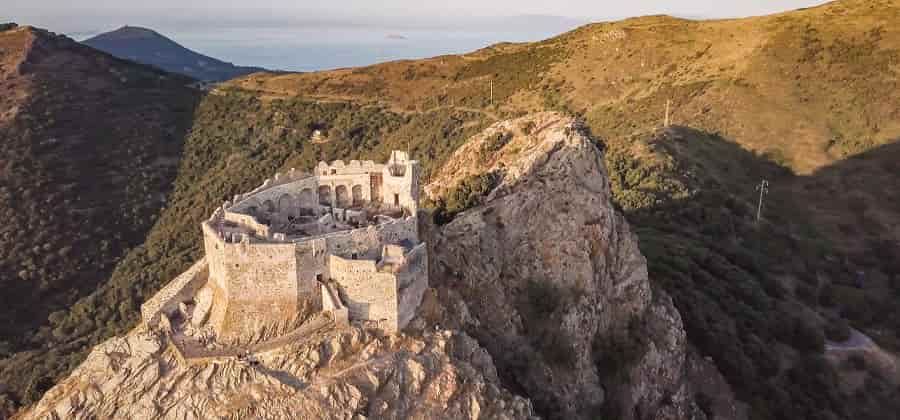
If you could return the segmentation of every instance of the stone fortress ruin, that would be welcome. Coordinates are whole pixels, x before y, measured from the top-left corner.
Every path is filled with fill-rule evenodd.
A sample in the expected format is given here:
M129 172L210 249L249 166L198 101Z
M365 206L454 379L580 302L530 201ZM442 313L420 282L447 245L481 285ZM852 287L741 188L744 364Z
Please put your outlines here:
M152 330L169 334L178 354L189 362L271 349L332 326L346 325L351 321L362 322L395 333L412 319L427 286L427 245L419 241L417 219L420 165L403 152L393 151L386 165L367 161L319 163L312 174L294 171L266 180L259 188L226 202L202 223L205 256L141 306L143 324Z

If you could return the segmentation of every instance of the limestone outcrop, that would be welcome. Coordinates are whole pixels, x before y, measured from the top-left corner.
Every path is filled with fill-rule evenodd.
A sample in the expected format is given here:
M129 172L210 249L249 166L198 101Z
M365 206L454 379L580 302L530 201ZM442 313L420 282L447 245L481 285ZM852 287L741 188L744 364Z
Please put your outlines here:
M491 182L475 205L441 226L419 215L419 237L427 246L429 283L415 314L401 333L359 321L340 326L330 318L308 320L301 332L252 346L248 352L185 361L170 336L143 324L126 336L112 339L95 349L85 362L21 417L25 419L90 418L316 418L353 419L376 418L523 419L532 418L703 419L687 380L687 343L680 316L666 295L651 289L645 260L623 216L613 208L601 149L579 121L553 113L544 113L496 124L466 143L425 190L436 201L459 195L458 184L475 176ZM198 293L192 313L206 306Z
M358 327L334 331L264 354L249 362L230 361L191 366L179 362L162 337L139 327L126 336L111 339L95 348L83 364L66 379L50 390L38 404L22 415L23 419L169 418L176 419L230 418L303 419L476 419L480 418L511 419L534 418L529 400L513 395L502 388L490 356L477 342L463 333L444 331L425 334L418 338L382 334Z
M431 290L420 309L424 322L467 331L491 352L506 384L532 399L540 413L555 418L683 419L701 415L684 381L686 339L679 314L667 296L651 289L645 260L625 219L610 203L610 189L601 149L577 120L552 113L543 113L496 124L465 144L425 190L436 201L459 193L453 188L468 177L490 174L495 184L483 197L481 205L457 215L449 224L424 228L433 253Z

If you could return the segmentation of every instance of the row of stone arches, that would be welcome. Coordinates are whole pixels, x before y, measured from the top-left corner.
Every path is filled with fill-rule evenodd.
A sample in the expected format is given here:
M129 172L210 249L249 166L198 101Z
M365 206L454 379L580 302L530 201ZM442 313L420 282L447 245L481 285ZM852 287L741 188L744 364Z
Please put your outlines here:
M362 185L338 185L332 190L331 186L324 185L315 190L311 188L304 188L297 194L284 193L276 198L265 200L261 202L256 202L247 207L247 212L252 215L261 217L265 220L274 220L285 219L313 213L312 211L317 205L332 206L340 208L347 208L364 204L365 198Z
M322 205L335 206L341 208L346 208L363 204L364 202L363 187L360 185L355 185L349 188L347 185L339 185L335 187L333 192L331 186L323 185L318 188L319 203Z

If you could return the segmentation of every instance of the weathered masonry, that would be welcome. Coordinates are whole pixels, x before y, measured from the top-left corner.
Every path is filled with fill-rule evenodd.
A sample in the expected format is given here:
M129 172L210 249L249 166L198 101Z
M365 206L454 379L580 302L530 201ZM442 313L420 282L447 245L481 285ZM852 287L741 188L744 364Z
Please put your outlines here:
M413 317L427 286L427 253L425 244L419 241L417 222L419 164L404 153L395 151L386 164L363 161L319 163L312 174L298 173L278 174L253 191L235 197L216 210L210 218L202 223L205 258L173 281L142 306L143 321L151 328L194 337L200 342L239 343L272 331L283 331L285 327L319 312L330 312L338 322L367 321L389 331L401 330Z

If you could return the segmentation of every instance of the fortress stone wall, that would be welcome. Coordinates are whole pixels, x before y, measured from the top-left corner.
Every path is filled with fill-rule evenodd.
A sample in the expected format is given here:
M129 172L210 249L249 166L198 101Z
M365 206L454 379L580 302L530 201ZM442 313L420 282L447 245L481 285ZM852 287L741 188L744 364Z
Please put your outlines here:
M244 241L231 243L217 237L207 224L204 228L205 251L209 262L210 283L213 288L214 306L211 316L211 325L223 340L230 340L245 336L266 327L283 323L311 310L320 310L318 286L314 278L299 276L295 244Z
M374 321L384 328L390 330L395 331L399 329L398 320L397 276L387 272L379 272L375 262L371 260L349 260L332 254L330 258L331 278L338 286L338 290L341 301L348 307L350 319L356 319Z
M337 325L351 321L372 321L390 332L402 329L413 317L427 286L427 253L425 244L419 241L417 220L419 164L401 152L393 152L388 162L383 165L368 161L320 163L311 175L292 171L285 175L277 174L249 193L237 195L218 209L202 224L205 258L174 280L142 307L142 318L151 329L172 322L174 330L187 328L184 333L210 345L210 334L219 343L239 343L264 334L321 312L328 312Z
M141 315L144 323L154 327L159 324L163 316L169 316L177 312L179 303L190 299L203 285L207 281L209 269L207 260L202 258L196 263L165 286L156 294L141 306Z
M428 257L426 244L422 243L415 247L412 251L405 255L403 265L398 271L398 327L401 328L407 325L414 317L417 309L425 292L428 287Z

